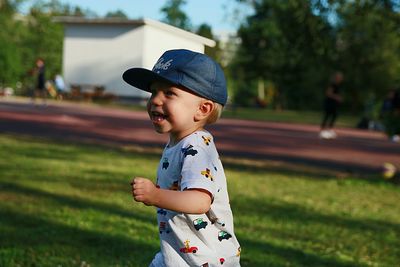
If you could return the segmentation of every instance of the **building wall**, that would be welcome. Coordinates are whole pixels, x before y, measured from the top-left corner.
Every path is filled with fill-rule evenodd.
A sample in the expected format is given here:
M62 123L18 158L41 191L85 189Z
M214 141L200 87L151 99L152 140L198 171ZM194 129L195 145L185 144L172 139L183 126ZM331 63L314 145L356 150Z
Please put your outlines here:
M135 93L128 89L123 83L121 76L128 66L143 64L142 60L143 42L139 41L144 39L143 35L144 31L141 27L134 28L130 25L120 25L117 27L109 25L67 25L64 41L63 71L67 87L75 84L86 85L100 85L105 87L108 92L118 95L124 94L134 96L134 95L141 96L140 92Z
M123 25L71 24L67 24L65 30L63 64L63 72L66 84L70 86L75 84L88 86L95 85L105 86L106 92L128 97L147 97L147 93L131 87L124 82L121 77L123 72L127 69L133 67L143 67L151 69L161 54L167 50L175 48L185 48L200 52L204 52L204 45L195 41L186 39L182 36L175 35L151 25L137 26L129 24Z
M204 53L204 45L201 43L182 37L183 36L174 35L152 26L145 27L144 38L145 44L143 48L143 67L151 69L161 55L166 51L172 49L187 49L202 53Z

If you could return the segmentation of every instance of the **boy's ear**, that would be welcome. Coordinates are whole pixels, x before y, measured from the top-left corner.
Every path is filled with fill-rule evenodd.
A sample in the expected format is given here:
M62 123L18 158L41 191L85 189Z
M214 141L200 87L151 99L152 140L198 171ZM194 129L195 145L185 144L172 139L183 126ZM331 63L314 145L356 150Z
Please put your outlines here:
M206 118L211 114L214 109L214 105L215 105L212 101L208 100L203 100L199 105L199 107L195 115L195 120L198 121L202 120Z

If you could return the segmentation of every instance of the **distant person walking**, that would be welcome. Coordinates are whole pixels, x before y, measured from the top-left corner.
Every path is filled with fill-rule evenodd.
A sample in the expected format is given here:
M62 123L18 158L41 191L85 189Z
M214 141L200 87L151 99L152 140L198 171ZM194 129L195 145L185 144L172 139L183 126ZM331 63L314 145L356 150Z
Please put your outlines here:
M36 67L34 71L34 75L36 76L36 83L34 92L33 97L33 102L35 103L37 97L41 97L44 105L46 105L46 100L47 96L45 82L46 82L45 77L45 64L43 59L39 58L36 61Z
M387 96L384 100L382 106L380 117L384 124L384 128L386 133L392 141L396 142L400 142L400 89L394 90L390 90Z
M328 87L325 92L324 107L324 112L323 119L321 123L321 130L319 136L324 139L332 139L337 137L337 133L333 130L338 114L338 107L342 101L341 92L341 85L343 81L343 75L341 72L337 72L333 75L332 81Z
M58 74L56 75L55 76L54 81L55 87L57 91L57 97L55 97L59 100L61 100L63 99L66 92L65 89L65 83L63 78L62 75Z

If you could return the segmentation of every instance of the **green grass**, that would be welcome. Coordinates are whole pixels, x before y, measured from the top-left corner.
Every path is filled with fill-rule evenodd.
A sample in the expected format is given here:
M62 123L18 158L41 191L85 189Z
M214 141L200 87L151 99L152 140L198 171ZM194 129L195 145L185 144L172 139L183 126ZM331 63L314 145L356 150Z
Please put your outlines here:
M223 117L228 118L233 118L251 120L255 120L277 122L300 123L307 124L320 125L322 118L322 111L319 112L315 111L311 111L277 110L266 109L256 108L231 108L227 107L222 114ZM361 117L355 115L347 114L340 113L337 121L336 125L340 127L347 127L354 128L357 124Z
M147 266L159 248L155 209L132 201L129 183L131 177L136 175L153 177L159 158L157 153L135 152L127 149L78 144L57 143L53 141L0 134L0 266L14 267L20 266ZM397 185L372 178L367 180L349 177L337 178L331 174L296 170L291 167L278 169L244 160L223 158L228 179L231 203L235 218L235 230L242 247L242 266L330 266L334 267L355 266L397 266L400 261L400 189Z

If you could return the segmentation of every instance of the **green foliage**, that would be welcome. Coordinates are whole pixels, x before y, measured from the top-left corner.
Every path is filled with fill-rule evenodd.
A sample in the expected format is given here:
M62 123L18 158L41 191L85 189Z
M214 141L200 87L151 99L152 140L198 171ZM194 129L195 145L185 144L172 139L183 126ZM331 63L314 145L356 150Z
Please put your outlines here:
M353 109L362 109L367 98L371 94L378 98L382 99L390 89L396 86L400 81L398 74L400 73L400 36L398 31L400 23L400 18L399 9L387 4L394 1L371 1L347 1L337 9L337 13L340 19L337 28L338 28L337 39L340 43L339 50L339 58L340 64L346 75L346 84L347 98L352 101Z
M1 27L0 36L0 70L0 86L7 86L14 85L18 80L18 76L22 68L22 62L18 47L20 46L20 37L19 33L21 29L21 22L14 18L15 12L19 1L10 1L6 0L1 2L0 7L0 23Z
M278 90L278 105L287 108L315 108L322 91L326 86L327 75L332 55L330 53L333 43L331 26L321 17L313 13L315 8L310 2L293 0L289 1L271 1L256 1L254 5L255 14L248 17L247 22L240 27L238 34L242 41L232 67L234 73L242 68L246 81L260 79L272 81Z
M30 55L35 57L28 61L34 63L36 58L39 57L44 59L46 66L46 79L52 79L56 73L61 73L62 57L63 31L63 25L53 22L54 13L44 13L39 9L35 9L31 9L30 19L27 25L29 35L25 41L25 46L36 52Z
M128 16L121 10L115 10L117 11L109 12L104 16L107 18L115 18L128 19Z
M221 60L220 56L221 52L219 41L216 41L216 46L214 47L210 47L206 46L205 49L204 53L212 58L218 62L222 61ZM197 29L196 34L205 37L209 39L214 40L216 39L213 34L211 26L205 23L202 23Z
M235 82L233 89L234 87L233 99L234 105L243 106L247 107L250 106L254 105L257 97L257 94L255 90L248 90L255 87L254 82L254 81L247 82L243 79L240 79Z
M23 83L23 91L16 93L21 94L28 93L28 89L32 88L34 84L34 78L32 75L35 64L36 58L43 58L46 64L46 79L52 79L56 73L61 73L62 63L63 27L62 25L53 21L53 17L64 15L81 16L85 14L80 8L70 6L62 3L57 0L47 1L36 1L27 15L16 13L22 1L16 0L2 0L0 7L0 23L2 26L0 33L0 67L2 71L0 73L0 86L10 86L15 88L17 82ZM84 12L91 14L88 10Z
M361 111L368 96L372 94L378 99L382 98L388 90L400 82L398 76L400 65L400 37L398 30L400 23L399 9L400 5L398 1L371 0L365 1L348 1L290 0L286 1L272 0L249 1L245 0L237 0L253 6L254 11L241 26L237 34L241 42L231 66L232 77L237 77L237 73L244 73L244 80L250 84L252 80L258 80L271 81L277 89L279 94L279 106L292 109L317 109L322 105L322 97L329 81L330 74L337 70L343 70L345 78L345 98L344 107L356 111ZM242 89L254 91L258 88L250 87Z
M400 113L397 113L393 112L391 113L385 114L382 119L382 121L384 125L385 131L388 136L391 137L395 135L400 135Z
M14 267L21 266L115 266L139 267L147 266L159 248L155 209L132 201L129 183L132 177L137 175L154 178L160 154L143 152L139 153L117 148L109 148L97 145L71 144L56 142L51 140L14 136L0 135L0 173L0 266ZM306 267L329 266L333 267L368 266L396 266L400 260L399 232L400 212L398 201L400 194L398 186L379 180L365 180L348 177L340 179L319 169L303 168L303 170L267 162L222 158L228 179L230 198L235 220L235 230L242 247L241 266L283 266Z
M165 16L163 20L164 22L174 26L185 30L189 30L191 29L190 20L181 8L182 8L182 6L186 4L186 0L168 0L166 4L160 10L164 15Z

